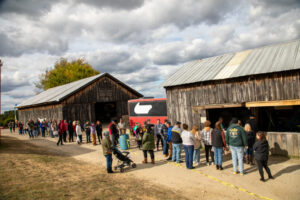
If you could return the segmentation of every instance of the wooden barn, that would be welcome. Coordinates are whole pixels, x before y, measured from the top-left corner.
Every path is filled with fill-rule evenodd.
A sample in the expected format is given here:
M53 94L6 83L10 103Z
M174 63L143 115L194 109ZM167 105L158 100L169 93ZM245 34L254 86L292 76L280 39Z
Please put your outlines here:
M188 62L163 83L164 88L166 89L168 116L172 122L179 121L186 123L191 127L193 124L200 125L207 119L211 121L213 125L221 116L224 120L225 126L228 126L232 117L238 117L244 124L251 114L255 115L258 122L259 129L270 133L268 137L273 146L279 144L278 150L288 151L289 155L300 156L300 133L300 116L300 40L295 40L289 42L233 53ZM288 133L290 134L279 134L277 133ZM271 132L274 133L271 137Z
M60 120L61 119L71 120L90 121L94 122L99 119L103 122L107 122L112 119L116 119L128 114L128 100L143 97L143 95L123 83L108 73L104 73L67 84L49 89L31 98L30 98L18 105L18 119L23 122L26 122L31 119L35 120L38 118L43 118Z

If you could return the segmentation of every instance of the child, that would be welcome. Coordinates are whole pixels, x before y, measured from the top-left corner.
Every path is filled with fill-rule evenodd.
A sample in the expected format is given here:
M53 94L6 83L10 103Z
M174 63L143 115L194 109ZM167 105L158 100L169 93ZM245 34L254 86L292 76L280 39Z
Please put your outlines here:
M244 128L244 130L245 130L248 143L248 148L246 150L246 154L245 159L247 164L251 164L251 165L255 164L253 162L253 146L255 142L255 134L256 136L255 132L253 132L249 123L247 123Z
M257 135L257 141L254 145L253 148L255 152L255 157L258 167L261 178L260 180L263 182L265 181L264 177L263 168L264 167L269 177L269 179L273 179L273 177L267 163L268 162L269 146L268 142L264 133L262 132L258 132Z
M104 140L103 138L102 143L103 155L105 156L107 165L107 173L113 173L112 168L112 147L113 149L112 143L109 136L109 132L107 131L105 131L104 134Z

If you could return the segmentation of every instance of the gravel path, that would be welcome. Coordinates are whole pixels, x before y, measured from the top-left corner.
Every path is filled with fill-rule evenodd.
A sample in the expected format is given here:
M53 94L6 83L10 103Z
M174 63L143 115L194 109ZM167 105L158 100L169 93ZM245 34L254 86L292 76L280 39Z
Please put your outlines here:
M187 198L192 199L264 199L299 199L300 195L300 159L289 159L271 156L269 163L275 180L270 180L264 183L259 181L259 175L256 166L245 165L245 170L249 173L244 176L232 174L232 164L229 156L225 156L225 161L223 165L224 171L215 170L215 166L206 166L204 162L204 154L201 152L201 165L194 170L189 170L185 169L185 163L178 165L171 162L167 162L163 157L161 151L155 153L156 164L141 164L143 157L142 151L136 149L134 141L130 141L133 145L130 156L137 164L137 168L124 170L128 175L136 176L137 178L151 182L158 187L161 185L167 186L170 190L165 192L179 191L184 194ZM53 139L48 137L44 138L30 139L26 136L21 136L15 133L11 134L8 130L2 130L2 134L15 137L26 142L36 145L46 147L49 151L72 157L76 159L105 167L105 160L102 154L102 149L100 145L95 146L88 144L77 145L76 143L66 143L65 145L57 147L56 144L57 138ZM115 158L113 164L117 163Z

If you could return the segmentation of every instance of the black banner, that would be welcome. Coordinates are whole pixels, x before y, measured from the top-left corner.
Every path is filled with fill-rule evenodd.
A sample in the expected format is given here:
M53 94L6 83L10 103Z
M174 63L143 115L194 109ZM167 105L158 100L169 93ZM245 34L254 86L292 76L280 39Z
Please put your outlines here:
M167 116L167 110L166 101L144 101L140 102L130 102L129 105L129 116L133 116L131 117L138 116Z

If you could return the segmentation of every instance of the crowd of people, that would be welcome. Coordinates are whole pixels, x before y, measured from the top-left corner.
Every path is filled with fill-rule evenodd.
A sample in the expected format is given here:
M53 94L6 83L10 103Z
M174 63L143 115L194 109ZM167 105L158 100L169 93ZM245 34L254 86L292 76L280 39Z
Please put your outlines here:
M233 174L238 174L243 175L247 174L244 169L244 163L254 165L254 158L255 158L259 171L261 177L260 181L265 181L263 170L265 168L269 178L273 179L271 172L268 166L269 145L264 132L258 131L256 120L254 116L251 116L243 128L241 121L235 118L231 120L229 127L225 130L222 117L215 123L214 127L211 126L211 122L208 120L204 122L204 127L201 131L198 126L194 125L191 130L189 128L187 124L182 124L178 120L173 127L170 121L166 120L162 124L159 119L153 127L149 124L149 120L146 121L143 126L139 123L133 128L133 132L136 138L138 148L143 150L144 158L143 163L147 163L147 152L149 152L151 159L151 163L155 164L154 157L155 142L157 151L159 151L161 145L162 147L162 152L164 156L168 161L172 161L178 163L182 163L181 156L182 149L185 153L185 163L187 169L194 169L195 167L200 165L200 152L201 146L203 146L205 153L206 166L215 165L216 170L223 170L223 155L231 151L231 153L233 168Z
M185 153L185 163L187 169L193 169L200 164L200 150L203 146L205 153L206 166L215 165L217 170L223 170L223 155L230 151L232 156L233 172L235 174L245 175L244 162L253 166L255 158L259 171L261 177L260 181L265 181L264 177L263 168L265 168L269 178L273 178L268 167L268 162L269 146L265 134L257 130L257 123L254 116L250 116L250 118L243 127L240 120L233 118L230 123L229 127L225 130L222 117L215 124L213 128L211 122L208 120L204 122L204 126L201 131L196 124L190 130L187 124L182 124L178 121L172 126L171 121L165 120L163 124L159 119L155 125L151 124L149 119L142 125L137 122L132 131L136 141L137 147L143 151L144 158L143 163L148 163L148 154L150 154L151 163L155 165L155 160L154 149L160 152L160 145L164 157L169 161L178 163L182 163L181 156L182 149ZM40 136L44 137L48 135L53 138L58 136L57 146L62 145L66 142L74 142L74 136L78 144L82 144L82 137L83 131L86 135L86 143L91 143L95 145L102 143L103 153L106 158L107 164L107 172L112 174L112 149L117 147L120 135L126 133L126 126L121 118L118 124L117 120L112 120L108 127L108 131L102 136L103 129L100 120L95 123L91 123L88 121L83 124L78 121L68 122L65 120L56 121L38 120L36 121L30 120L24 125L20 122L13 122L19 129L19 134L28 134L31 139ZM13 124L10 124L10 131L14 132Z

